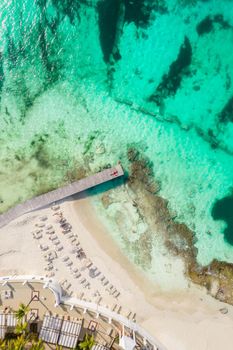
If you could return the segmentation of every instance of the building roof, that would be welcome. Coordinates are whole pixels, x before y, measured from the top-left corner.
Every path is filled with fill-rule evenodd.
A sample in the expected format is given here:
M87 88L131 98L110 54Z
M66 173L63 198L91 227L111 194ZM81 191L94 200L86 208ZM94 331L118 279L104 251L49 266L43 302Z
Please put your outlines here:
M82 328L82 324L76 321L64 320L58 317L47 315L45 315L40 333L40 338L46 342L63 346L69 348L75 348Z

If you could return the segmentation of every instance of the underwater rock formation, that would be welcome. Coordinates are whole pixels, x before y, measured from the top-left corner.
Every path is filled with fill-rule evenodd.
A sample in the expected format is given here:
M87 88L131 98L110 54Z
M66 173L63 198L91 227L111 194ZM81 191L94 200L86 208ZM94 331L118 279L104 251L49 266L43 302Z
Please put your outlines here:
M206 17L198 24L196 28L198 35L201 35L199 36L206 34L206 33L210 33L213 29L213 20L209 17L211 16L208 16Z
M128 185L138 196L135 200L135 204L146 219L151 218L150 225L156 224L156 232L161 232L165 245L171 254L182 257L185 264L185 274L191 281L206 288L207 292L214 297L219 300L233 305L233 264L222 261L213 260L208 266L200 266L197 260L197 250L195 246L196 238L195 233L188 228L184 223L177 222L175 218L168 208L168 201L159 195L159 190L160 186L154 180L152 169L152 165L150 161L142 156L136 149L128 148L128 159L131 165L128 180ZM232 197L227 197L228 202L221 205L228 206L227 217L231 222L231 230L233 227L233 223L230 217L230 212L232 213L233 200ZM221 215L217 218L222 219ZM151 229L153 233L153 225Z
M104 59L106 63L110 61L110 57L114 47L117 29L117 26L120 9L120 1L116 0L106 0L102 1L99 1L97 5L99 32L100 42L103 54Z
M224 231L224 237L227 242L232 245L233 245L233 214L232 216L233 210L233 195L230 195L216 201L212 209L212 215L215 221L216 220L223 220L226 222L227 226Z
M218 117L220 122L223 123L233 122L233 95L228 101L221 112L219 113Z
M188 37L185 37L183 44L180 48L178 56L176 60L170 65L169 72L163 76L161 82L156 89L155 93L148 99L154 102L160 106L165 98L171 95L175 95L181 84L182 80L182 76L189 73L187 68L190 66L192 59L192 48Z
M209 15L204 18L196 27L197 32L199 36L210 33L213 29L214 31L214 24L217 23L219 24L221 29L227 29L231 28L231 27L228 22L224 20L224 18L222 14L217 14L219 15L211 16Z
M164 1L158 0L154 1L138 0L124 0L125 8L125 22L130 23L130 22L134 22L137 27L143 27L145 28L150 22L151 15L153 10L157 11L155 12L166 13L167 9Z

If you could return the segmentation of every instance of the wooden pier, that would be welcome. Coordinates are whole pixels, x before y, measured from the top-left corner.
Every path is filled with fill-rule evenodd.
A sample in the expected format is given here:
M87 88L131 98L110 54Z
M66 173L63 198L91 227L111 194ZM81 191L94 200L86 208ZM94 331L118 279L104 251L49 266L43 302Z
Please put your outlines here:
M68 185L38 196L17 205L1 215L0 216L0 228L6 225L13 220L22 215L31 211L41 208L45 206L63 199L70 196L88 189L100 184L104 183L124 175L123 167L119 164L113 168L106 169L100 172L80 180L72 183Z

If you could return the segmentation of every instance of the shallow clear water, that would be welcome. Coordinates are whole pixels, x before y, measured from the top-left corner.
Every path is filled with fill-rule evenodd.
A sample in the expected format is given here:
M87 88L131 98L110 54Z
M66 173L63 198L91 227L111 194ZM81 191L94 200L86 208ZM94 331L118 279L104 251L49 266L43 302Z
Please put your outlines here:
M233 66L233 3L229 0L190 1L186 0L148 1L125 1L118 2L111 0L94 1L50 0L1 0L0 5L1 26L0 31L0 102L1 106L0 125L0 189L1 211L18 202L71 179L73 168L88 165L93 172L120 159L127 169L126 151L130 144L140 149L153 163L155 179L161 182L161 195L169 201L170 208L177 213L178 220L186 223L197 235L198 261L204 264L215 258L233 262L233 247L232 212L225 209L232 205L232 200L217 201L232 195L233 175Z

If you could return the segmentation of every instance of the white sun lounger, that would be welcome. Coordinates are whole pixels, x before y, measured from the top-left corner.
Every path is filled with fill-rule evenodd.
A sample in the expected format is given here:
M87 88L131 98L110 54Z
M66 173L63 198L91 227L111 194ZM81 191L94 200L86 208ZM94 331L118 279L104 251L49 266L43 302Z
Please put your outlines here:
M69 260L69 258L70 257L66 256L62 258L62 261L65 262Z

